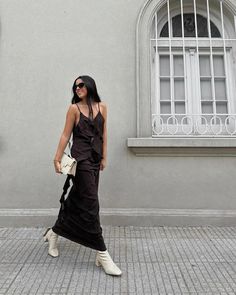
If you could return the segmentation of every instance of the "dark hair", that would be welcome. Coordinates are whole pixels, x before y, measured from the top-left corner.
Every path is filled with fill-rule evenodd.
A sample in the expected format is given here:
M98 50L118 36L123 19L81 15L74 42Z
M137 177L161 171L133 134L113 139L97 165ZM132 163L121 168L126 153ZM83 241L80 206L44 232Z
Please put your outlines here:
M73 104L78 102L82 100L83 99L80 99L76 92L76 81L79 79L81 79L84 83L87 90L87 102L89 109L89 118L93 118L93 114L92 105L91 107L92 102L101 102L100 96L98 94L96 84L93 78L87 75L83 75L78 77L77 77L74 82L72 87L73 95L71 103Z

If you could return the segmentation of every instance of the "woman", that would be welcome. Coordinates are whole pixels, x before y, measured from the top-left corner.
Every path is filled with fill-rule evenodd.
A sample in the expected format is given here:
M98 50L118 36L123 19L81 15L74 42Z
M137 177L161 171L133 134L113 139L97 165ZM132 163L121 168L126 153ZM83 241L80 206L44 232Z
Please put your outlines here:
M107 120L107 108L105 103L100 101L95 82L90 76L79 76L74 82L72 103L68 110L64 130L61 136L54 159L54 164L56 173L61 173L60 168L60 162L64 151L73 132L73 143L71 149L71 154L77 161L76 175L72 177L73 185L69 193L67 198L63 203L65 209L60 208L58 218L55 224L52 228L48 228L44 235L44 240L49 242L49 255L56 257L59 255L57 247L57 240L59 235L90 248L97 250L95 262L97 266L102 266L107 274L114 275L122 275L121 270L115 265L106 248L102 234L102 229L100 225L98 192L99 174L99 170L103 170L106 166L107 152L107 130L106 126Z

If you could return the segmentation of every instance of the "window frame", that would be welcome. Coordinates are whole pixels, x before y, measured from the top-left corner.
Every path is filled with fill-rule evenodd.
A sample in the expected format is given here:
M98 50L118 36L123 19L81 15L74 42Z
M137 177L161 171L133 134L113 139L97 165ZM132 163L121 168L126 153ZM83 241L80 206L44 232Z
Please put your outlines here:
M161 10L166 3L166 0L147 0L143 5L137 18L136 28L135 49L136 52L135 56L136 60L136 81L135 85L136 89L136 127L132 136L127 139L127 145L133 152L136 148L141 151L144 148L148 150L144 153L147 156L152 154L149 148L156 150L158 155L159 143L164 138L152 138L151 101L151 81L150 58L151 60L150 48L151 26L153 22L153 18L156 12ZM164 147L182 146L186 139L187 138L179 138L169 137ZM236 5L230 0L224 0L224 6L230 14L236 16ZM214 153L216 147L215 142L216 138L204 138L204 142L203 146L210 148L212 153ZM236 142L234 138L226 138L223 144L226 151L234 149L236 146ZM235 34L235 28L233 24L226 19L225 21L228 36ZM189 147L193 152L197 142L203 139L199 138L190 138ZM171 152L167 152L168 155L173 155L173 151L171 148ZM233 93L236 93L236 89L234 84ZM232 151L232 155L236 155L236 151ZM234 66L234 74L236 77L236 70Z
M206 130L204 124L199 124L200 117L204 118L205 114L201 112L201 91L200 72L198 60L198 55L201 56L205 55L210 56L210 49L199 50L199 55L196 51L196 48L189 48L185 50L186 66L186 73L187 79L185 80L186 88L185 98L183 101L185 104L185 113L193 124L192 128L193 132L186 134L178 134L184 136L190 136L199 135L199 130ZM160 113L160 105L161 101L160 92L160 80L161 78L159 68L160 55L169 56L170 52L160 47L160 51L152 58L153 63L152 66L152 91L153 95L152 102L152 114L156 114L159 118L164 115ZM227 100L228 110L227 115L234 114L235 112L235 104L233 99L232 82L230 78L232 74L231 64L232 60L231 52L233 48L228 48L225 61L227 62L227 66L225 68L225 81L228 82ZM217 123L220 119L216 119L215 126L211 125L212 133L205 132L201 135L210 136L216 136L218 132L219 127ZM174 131L176 128L173 123L173 126L163 123L160 129L165 130L169 129L169 135L175 135ZM184 54L180 48L171 51L171 55L170 62L173 62L173 57ZM213 48L213 56L220 55L218 56L223 56L225 52ZM212 114L212 115L220 118L226 115L220 113ZM166 114L174 117L178 119L178 113ZM173 85L175 78L170 74L170 79ZM164 131L162 136L168 135L168 131ZM197 78L195 79L191 79L196 72ZM171 104L175 104L176 100L170 100ZM156 137L159 135L154 133L153 132L152 137ZM217 99L211 101L216 105ZM189 128L186 123L185 127L189 130L191 126ZM200 129L196 129L196 122ZM231 122L231 129L233 128L232 125L235 122ZM226 132L224 125L222 131ZM194 92L190 91L194 88ZM157 122L162 120L154 120ZM155 60L156 56L158 60Z
M157 16L154 17L151 28L151 36L158 38L158 42L154 39L150 37L150 53L153 52L153 47L158 46L158 51L156 48L154 59L158 54L158 59L161 48L167 47L166 55L169 52L171 62L173 58L172 48L177 48L181 52L182 51L186 73L184 81L185 87L185 97L190 99L185 99L186 113L191 110L191 106L194 101L193 97L191 97L191 92L187 93L190 87L188 80L190 77L186 76L191 70L187 71L187 61L184 59L189 58L187 51L187 48L195 48L200 51L202 47L208 48L210 56L216 45L220 44L222 48L222 37L229 38L227 30L220 28L221 20L221 16L218 10L218 19L214 9L211 13L211 17L210 21L214 24L221 34L221 38L200 37L194 38L189 37L183 38L171 37L173 36L172 27L172 19L180 14L179 8L177 7L170 10L170 15L166 13L160 16L160 21L157 22ZM158 69L158 64L153 66L151 62L151 70L152 74L151 87L156 89L151 91L152 95L151 101L152 115L153 113L153 104L158 110L158 105L160 105L160 97L158 97L157 93L160 88ZM227 97L228 105L228 114L233 114L232 110L229 111L232 96L230 95L230 77L228 69L230 62L225 69ZM161 32L169 18L171 24L169 29L170 37L160 37ZM206 9L199 4L197 14L202 16L207 20L208 15ZM173 118L176 122L178 119L177 113L173 114L173 102L171 99L171 115L170 119ZM183 13L194 13L193 7L187 5L184 9ZM199 121L198 117L191 116L192 112L190 112L190 118L194 125L197 120ZM199 84L196 88L198 92L198 101L201 101L201 92L199 92ZM201 112L201 104L195 114L204 115ZM198 135L198 133L193 130L193 134L189 133L188 136ZM210 132L204 134L207 136L217 135ZM212 122L220 121L215 113L215 118ZM208 130L215 129L214 126L209 126ZM227 62L228 58L226 55L223 62ZM167 129L166 124L162 124L164 129ZM173 131L168 135L176 135ZM154 131L151 136L157 136ZM175 129L169 124L168 128ZM199 74L199 67L195 69ZM170 84L170 91L174 91ZM156 113L161 117L161 112ZM228 52L223 52L224 56ZM153 56L151 56L151 60L153 61ZM169 82L172 82L172 76ZM155 97L153 97L153 93L155 93ZM172 93L170 97L174 97ZM198 77L200 80L200 73ZM197 51L198 56L199 58L199 53ZM199 66L198 59L197 64ZM155 81L152 81L154 77ZM171 77L173 73L170 74ZM193 63L196 64L196 61Z

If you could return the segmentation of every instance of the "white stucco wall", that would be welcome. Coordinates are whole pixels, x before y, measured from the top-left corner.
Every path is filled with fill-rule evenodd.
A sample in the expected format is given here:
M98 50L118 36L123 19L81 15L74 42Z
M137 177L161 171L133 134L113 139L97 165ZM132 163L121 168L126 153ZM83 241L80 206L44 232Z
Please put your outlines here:
M137 157L127 146L127 138L136 136L136 113L135 32L138 14L145 1L141 0L132 1L128 0L81 1L43 0L39 1L21 0L0 0L0 91L1 95L0 116L0 165L2 170L0 180L0 198L1 204L0 221L7 225L11 215L9 209L42 209L59 208L59 200L65 177L54 173L53 159L64 124L66 112L70 104L72 83L77 76L84 74L90 75L95 79L100 97L108 104L108 166L100 175L99 197L101 209L110 212L103 220L107 222L128 223L132 218L132 223L139 224L144 220L148 224L148 209L156 208L157 219L152 219L153 223L167 220L162 218L159 209L206 210L231 210L231 217L235 217L236 202L235 198L236 184L235 179L236 157L158 157ZM127 209L122 217L112 218L116 208ZM132 208L142 209L143 219L138 218L133 212ZM19 216L11 224L17 225L21 223ZM42 217L36 221L43 223L46 219Z

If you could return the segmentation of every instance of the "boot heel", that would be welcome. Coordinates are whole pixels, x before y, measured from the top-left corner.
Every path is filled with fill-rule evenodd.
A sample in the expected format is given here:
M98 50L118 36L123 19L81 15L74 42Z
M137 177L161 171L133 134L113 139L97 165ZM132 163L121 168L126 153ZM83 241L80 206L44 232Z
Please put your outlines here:
M95 262L96 266L99 266L97 267L101 266L101 264L98 259L98 257L97 256Z
M48 242L47 234L50 229L51 228L47 228L46 232L43 234L43 238L44 242Z

